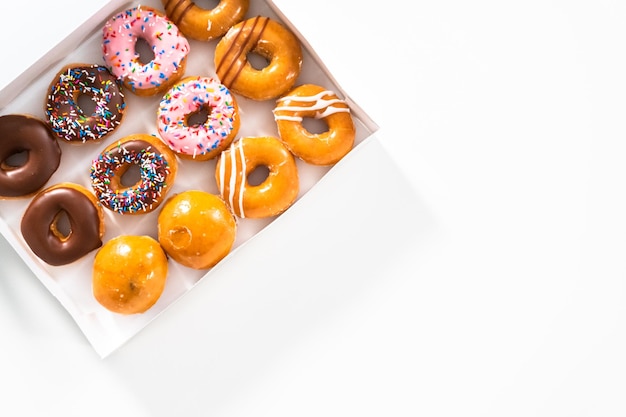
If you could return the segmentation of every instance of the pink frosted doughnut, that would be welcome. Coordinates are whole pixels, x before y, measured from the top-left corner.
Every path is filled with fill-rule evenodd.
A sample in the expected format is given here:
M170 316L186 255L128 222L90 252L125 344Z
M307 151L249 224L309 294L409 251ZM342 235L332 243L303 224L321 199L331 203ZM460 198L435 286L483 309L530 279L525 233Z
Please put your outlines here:
M157 111L157 127L162 140L175 152L182 157L200 160L208 160L215 157L230 145L239 129L240 121L238 106L234 96L230 91L215 78L205 77L187 77L174 85L164 96ZM202 123L194 124L190 122L190 116L203 112L206 112L206 120Z
M181 33L175 24L162 13L149 7L137 6L115 15L105 23L102 33L103 37L102 51L105 64L114 76L123 82L126 87L138 96L151 96L165 91L185 74L186 58L190 49L188 41ZM142 39L150 45L154 58L148 63L142 63L136 49L137 39Z

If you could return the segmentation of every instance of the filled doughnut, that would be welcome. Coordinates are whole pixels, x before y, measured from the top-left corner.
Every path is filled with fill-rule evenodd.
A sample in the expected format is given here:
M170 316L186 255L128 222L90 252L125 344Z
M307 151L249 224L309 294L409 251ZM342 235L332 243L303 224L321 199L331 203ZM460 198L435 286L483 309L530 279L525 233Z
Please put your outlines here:
M121 124L126 106L121 84L104 66L87 64L73 64L64 67L59 71L49 86L45 109L47 119L53 130L60 139L75 143L81 143L98 140L103 138L112 132ZM91 102L79 102L82 97Z
M127 315L144 313L152 307L160 298L165 288L168 274L168 263L166 255L157 241L153 237L142 235L119 235L106 242L96 253L92 269L92 289L93 295L97 302L111 312Z
M130 135L110 144L93 160L90 172L91 185L98 199L104 207L120 214L138 214L151 212L158 207L166 196L176 177L178 165L174 153L156 137L148 134L135 134ZM139 178L134 182L123 179L129 169L135 165L139 168Z
M236 237L236 223L235 218L222 198L204 191L196 190L188 190L169 198L163 205L158 217L158 240L166 252L172 259L185 266L195 269L206 269L215 265L230 252Z
M202 160L212 159L231 144L240 127L239 109L235 98L226 87L214 78L204 77L187 77L174 85L164 96L159 105L157 112L157 126L160 137L173 151L183 158ZM192 122L192 116L204 113L206 120L202 120L198 123Z
M305 84L295 88L277 100L277 104L273 112L278 129L280 138L295 155L306 162L316 165L330 165L336 163L351 150L355 139L355 128L349 107L344 100L339 99L335 93L320 86L311 84ZM303 118L322 119L326 124L327 130L320 133L312 133L303 126Z
M162 93L183 76L186 68L186 58L190 50L189 43L174 23L161 12L149 7L137 6L115 15L105 23L102 33L102 51L105 64L116 78L122 81L124 86L139 96L152 96L158 93ZM140 39L150 45L152 53L149 61L138 52L137 44Z
M37 193L26 208L21 221L21 233L26 243L35 255L48 264L54 266L66 265L79 259L101 246L104 233L104 217L102 209L94 195L87 189L77 184L63 182L52 186Z
M245 14L249 7L249 0L220 0L218 4L212 9L206 9L195 4L194 0L162 0L162 3L165 8L166 15L176 24L184 35L190 38L202 41L208 41L219 37L225 34L229 28L243 20Z
M299 41L291 31L276 21L267 17L257 16L243 21L235 25L221 38L216 47L214 60L217 75L221 82L234 92L254 100L265 100L275 98L283 94L293 86L300 74L302 63L302 49ZM255 68L249 61L250 54L255 54L267 59L267 66L260 69Z
M30 196L42 188L59 167L61 156L61 150L56 137L50 128L44 121L29 115L8 114L0 117L0 198L9 198Z
M299 191L299 180L297 168L294 157L278 138L269 137L245 137L236 141L225 151L221 155L216 164L216 180L220 194L235 214L241 218L261 218L273 216L279 214L291 206L296 199ZM267 175L261 181L257 178L252 182L251 174L260 170L266 170Z

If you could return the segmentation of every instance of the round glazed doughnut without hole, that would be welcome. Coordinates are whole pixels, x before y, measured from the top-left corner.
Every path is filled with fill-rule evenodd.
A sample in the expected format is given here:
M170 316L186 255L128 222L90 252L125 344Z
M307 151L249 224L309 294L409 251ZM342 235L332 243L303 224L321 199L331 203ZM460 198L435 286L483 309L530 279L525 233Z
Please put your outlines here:
M249 7L249 0L221 0L217 6L211 9L207 9L200 7L191 0L161 0L167 16L177 25L183 34L190 38L202 41L208 41L219 37L225 34L230 27L242 21Z
M158 241L170 257L182 265L195 269L207 269L213 267L230 252L236 237L236 221L225 202L220 197L201 190L187 190L169 198L164 204L159 214L158 221Z
M217 44L215 52L215 62L216 74L223 84L234 92L251 99L260 101L278 97L290 89L295 83L300 73L302 64L302 50L299 41L294 34L278 22L264 16L257 16L241 22L231 28ZM249 61L249 54L256 54L266 59L268 63L264 68L256 69Z
M99 249L95 256L92 272L92 289L94 297L101 305L111 312L128 315L144 313L158 301L164 290L166 283L168 271L168 263L166 255L157 241L149 236L120 235L110 240Z

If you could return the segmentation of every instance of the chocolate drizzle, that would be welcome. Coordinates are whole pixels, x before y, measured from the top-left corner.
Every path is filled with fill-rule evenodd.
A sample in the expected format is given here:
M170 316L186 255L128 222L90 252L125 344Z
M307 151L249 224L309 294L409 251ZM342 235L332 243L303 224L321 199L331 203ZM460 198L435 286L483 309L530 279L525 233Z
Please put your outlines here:
M0 117L0 197L18 197L30 195L43 187L52 175L59 167L61 155L61 150L53 132L43 121L33 117L24 115L6 115ZM13 166L7 162L8 158L26 151L26 162L20 166Z
M268 17L257 16L243 22L238 29L235 35L230 34L233 38L230 42L226 51L223 55L221 60L216 66L216 73L221 81L226 87L230 88L237 78L247 62L247 54L254 49L261 38L266 27L269 21ZM247 28L249 22L251 23L251 27Z
M25 211L21 223L21 231L24 239L34 254L47 263L54 266L65 265L77 260L102 245L101 234L101 222L99 209L91 199L83 192L73 186L58 185L43 191L35 196ZM68 216L70 231L66 237L58 231L56 223L63 212Z
M165 9L168 16L176 25L180 24L185 15L194 5L193 1L187 0L179 0L175 2L169 0L165 0L164 5ZM176 12L179 6L183 5L183 4L187 3L186 7L177 15ZM171 3L175 5L173 7L169 7Z

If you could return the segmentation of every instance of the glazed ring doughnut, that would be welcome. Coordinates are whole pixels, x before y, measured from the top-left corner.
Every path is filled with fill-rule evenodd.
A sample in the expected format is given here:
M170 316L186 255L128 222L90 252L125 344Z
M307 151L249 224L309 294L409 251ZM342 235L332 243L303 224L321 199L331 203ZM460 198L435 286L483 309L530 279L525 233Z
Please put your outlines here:
M183 34L190 38L202 41L208 41L219 37L225 34L229 28L243 20L245 14L249 7L249 0L221 0L215 8L211 9L205 9L198 6L191 0L162 0L167 15L179 28Z
M177 161L173 152L156 137L146 134L133 134L107 146L93 162L90 171L91 184L97 197L103 206L115 212L122 214L138 214L150 212L157 208L166 196L176 177L177 171ZM139 166L139 179L135 184L128 186L124 181L124 175L134 164Z
M302 51L300 43L293 33L276 21L266 17L258 16L243 21L232 27L217 44L215 54L215 62L216 74L223 84L236 93L254 100L265 100L278 97L290 89L296 81L300 73L302 64ZM256 69L248 60L248 55L252 53L262 56L268 61L268 65L261 69Z
M103 29L102 53L105 64L116 78L122 81L124 86L139 96L151 96L165 91L183 76L186 68L186 58L190 50L188 41L180 32L176 25L162 13L150 7L138 6L117 14L107 21ZM137 51L136 46L139 39L146 41L150 45L154 58L145 64L140 60L141 56Z
M0 117L0 197L7 198L30 196L42 188L59 167L61 156L61 150L56 137L50 128L44 121L29 115L5 115ZM23 152L27 153L26 161L22 164L17 161L12 161L11 157L16 157Z
M232 144L230 148L222 153L216 165L216 180L220 194L229 205L232 211L241 218L261 218L273 216L279 214L291 206L296 199L299 191L299 181L297 167L293 156L277 137L246 137L238 140ZM249 181L249 176L257 169L265 166L269 172L266 178L258 185Z
M31 201L24 213L21 222L21 232L25 241L35 255L50 265L57 266L69 264L81 258L93 250L101 246L104 233L104 217L102 209L94 195L85 188L77 184L67 183L61 183L50 187L38 193ZM63 230L59 223L64 213L69 223L69 231Z
M81 143L101 139L116 129L122 121L125 110L125 99L121 84L104 66L87 64L74 64L66 66L60 70L50 84L44 110L49 123L56 134L59 138L75 143ZM93 111L85 111L79 103L80 96L87 96L93 103Z
M277 105L274 110L274 117L276 121L280 138L295 155L306 162L316 165L330 165L336 163L351 150L355 139L355 128L349 107L346 102L338 98L335 93L317 85L307 84L295 88L284 96L277 100ZM322 119L326 124L329 130L321 133L311 133L302 124L304 118Z
M176 84L167 92L161 101L157 113L157 126L160 137L169 147L181 157L199 160L208 160L213 158L230 145L239 130L240 124L239 109L235 98L226 87L219 83L215 78L203 77L187 77ZM190 122L190 117L203 111L207 112L206 120L202 123L195 124Z

